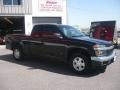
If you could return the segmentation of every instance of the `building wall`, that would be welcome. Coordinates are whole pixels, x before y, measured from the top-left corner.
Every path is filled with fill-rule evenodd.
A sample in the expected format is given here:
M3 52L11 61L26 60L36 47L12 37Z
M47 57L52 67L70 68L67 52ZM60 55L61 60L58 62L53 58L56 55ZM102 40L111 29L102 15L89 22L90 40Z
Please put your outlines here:
M32 22L32 15L25 15L25 33L26 35L30 35L32 30L33 25Z
M62 20L62 24L67 24L67 16L66 1L68 0L32 0L32 4L33 8L32 15L34 17L60 17L62 18L61 22Z
M3 5L3 0L0 0L0 16L23 16L25 20L25 34L30 35L33 25L33 18L43 18L41 17L47 18L51 18L49 17L53 18L55 17L57 18L61 18L61 23L63 24L67 24L67 16L66 1L68 0L23 0L23 4L21 5Z
M38 18L39 21L43 21L42 20L44 21L43 23L46 21L47 23L51 22L54 18L61 18L61 23L63 24L67 24L67 10L66 1L68 0L32 0L32 15L26 15L25 18L25 31L27 35L30 35L32 28L34 24L34 20L32 19ZM45 20L48 18L49 18L48 21ZM44 20L43 19L45 18L47 18ZM44 18L42 19L41 19L42 17ZM50 19L51 21L49 21Z
M22 1L22 5L3 5L3 0L0 0L0 15L15 15L13 14L17 15L24 14L22 15L27 14L32 14L32 0L24 0Z

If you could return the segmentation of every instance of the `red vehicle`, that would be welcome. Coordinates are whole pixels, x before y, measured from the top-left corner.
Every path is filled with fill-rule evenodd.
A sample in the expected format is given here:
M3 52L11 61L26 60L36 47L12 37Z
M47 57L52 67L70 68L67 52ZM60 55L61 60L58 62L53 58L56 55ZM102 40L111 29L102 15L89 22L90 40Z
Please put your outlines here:
M93 22L91 23L91 28L90 28L90 37L97 38L98 39L106 40L106 41L113 41L114 42L114 39L115 39L115 35L114 34L115 33L115 23L116 23L116 21L98 21L98 22ZM115 44L115 43L114 43Z

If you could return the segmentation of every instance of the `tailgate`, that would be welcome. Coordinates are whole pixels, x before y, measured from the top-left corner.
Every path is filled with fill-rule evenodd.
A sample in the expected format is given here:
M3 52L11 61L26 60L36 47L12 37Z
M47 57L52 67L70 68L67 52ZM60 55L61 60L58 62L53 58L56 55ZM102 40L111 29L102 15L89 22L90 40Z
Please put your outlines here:
M12 50L12 37L13 39L12 35L6 35L5 40L6 48Z

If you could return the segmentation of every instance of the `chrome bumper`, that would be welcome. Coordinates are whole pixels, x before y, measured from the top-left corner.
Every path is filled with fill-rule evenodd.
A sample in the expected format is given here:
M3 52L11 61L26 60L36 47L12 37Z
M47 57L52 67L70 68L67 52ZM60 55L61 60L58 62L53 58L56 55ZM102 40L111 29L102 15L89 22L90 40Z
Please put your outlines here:
M100 63L107 61L111 61L113 59L114 62L116 60L116 56L115 49L112 54L109 56L97 57L91 57L91 60L93 61L102 62Z

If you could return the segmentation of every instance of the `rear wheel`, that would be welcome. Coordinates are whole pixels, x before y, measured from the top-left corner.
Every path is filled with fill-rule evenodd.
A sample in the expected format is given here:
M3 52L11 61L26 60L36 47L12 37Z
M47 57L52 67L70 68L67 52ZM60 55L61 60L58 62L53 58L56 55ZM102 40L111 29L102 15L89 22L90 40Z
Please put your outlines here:
M19 61L23 60L23 54L21 49L17 47L18 48L14 48L13 51L13 55L14 59Z
M70 59L70 66L72 69L74 71L78 73L84 73L88 71L88 69L92 68L90 66L90 60L88 59L89 58L84 56L80 53L76 53L78 54L73 54Z

